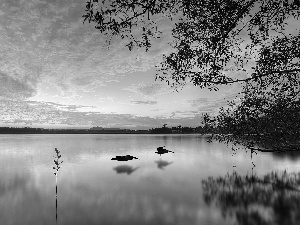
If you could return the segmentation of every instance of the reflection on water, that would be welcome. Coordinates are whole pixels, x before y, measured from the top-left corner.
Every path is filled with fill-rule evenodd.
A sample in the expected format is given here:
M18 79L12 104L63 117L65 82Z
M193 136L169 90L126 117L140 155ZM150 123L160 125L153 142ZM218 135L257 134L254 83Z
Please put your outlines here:
M300 173L287 173L286 171L280 172L273 172L261 177L256 176L242 176L234 172L233 174L222 177L215 178L211 177L202 181L203 189L203 196L207 205L215 204L219 207L224 217L234 217L239 225L249 224L292 225L300 224Z
M170 162L163 160L160 159L160 160L154 162L157 163L157 167L160 169L163 169L167 166L173 163L174 162Z
M53 173L53 151L56 147L61 151L64 164L60 170L57 182L58 188L58 224L64 224L147 225L159 224L186 225L224 225L242 224L250 224L251 220L267 224L271 221L275 224L298 224L292 221L299 221L299 197L289 173L300 171L300 161L287 158L273 158L272 154L265 153L254 156L257 178L252 180L252 187L245 175L251 171L252 165L249 153L239 151L233 157L230 147L218 142L207 143L206 138L198 135L0 135L0 225L10 225L55 224L55 194L56 182ZM283 179L290 182L279 182L282 178L278 175L278 181L274 181L275 175L265 179L264 174L285 169L289 170ZM111 160L113 156L125 156L129 153L139 159L122 162ZM159 145L176 152L160 156L154 153ZM236 179L225 177L226 172L231 174L234 164L240 173L235 175ZM207 181L207 185L202 185L202 180ZM289 187L284 189L279 188L283 186Z
M279 159L287 158L289 160L295 161L299 161L300 159L300 151L288 151L284 152L272 152L273 156L276 158L281 158Z
M113 169L118 173L127 173L129 175L138 169L138 167L134 168L132 166L124 165L120 165L114 168Z
M8 176L4 178L0 179L0 224L6 225L15 224L55 224L55 186L52 184L53 190L52 198L48 198L49 196L41 194L40 190L36 186L33 182L33 178L28 171L21 174L16 174L13 176Z

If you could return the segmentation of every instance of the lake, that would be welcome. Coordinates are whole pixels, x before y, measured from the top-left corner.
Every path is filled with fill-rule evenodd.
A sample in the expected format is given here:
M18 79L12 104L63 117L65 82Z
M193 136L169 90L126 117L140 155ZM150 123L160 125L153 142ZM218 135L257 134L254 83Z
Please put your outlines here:
M245 177L252 175L262 177L275 172L289 174L300 171L300 155L265 153L254 154L251 161L250 152L243 149L234 152L230 146L214 141L208 144L207 137L199 135L159 135L111 134L27 135L0 135L0 225L20 224L24 225L43 224L56 224L55 190L56 186L55 176L53 172L55 148L61 151L63 162L59 171L57 183L58 189L58 224L71 224L138 225L149 224L153 225L234 224L300 224L300 198L299 191L282 189L279 190L268 182L257 182L251 186ZM128 161L116 161L110 159L116 156L128 154L139 158ZM155 153L156 149L161 146L174 152L160 155Z

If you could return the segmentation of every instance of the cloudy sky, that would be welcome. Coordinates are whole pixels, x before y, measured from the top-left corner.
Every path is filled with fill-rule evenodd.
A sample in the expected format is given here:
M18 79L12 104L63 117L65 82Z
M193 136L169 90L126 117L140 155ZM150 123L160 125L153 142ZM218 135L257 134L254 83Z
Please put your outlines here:
M119 40L113 40L109 48L105 41L105 37L90 24L83 24L83 16L85 9L85 0L1 0L0 7L0 126L26 126L52 128L91 127L95 126L146 129L154 127L160 127L166 122L170 127L179 125L196 127L201 124L201 115L206 112L211 113L216 113L218 108L234 98L238 90L236 86L229 86L222 88L220 92L212 92L188 85L178 92L171 88L165 83L155 80L155 65L161 61L163 54L168 52L170 39L167 22L162 28L166 30L161 39L157 41L151 50L147 53L142 50L130 51L125 47L126 42Z

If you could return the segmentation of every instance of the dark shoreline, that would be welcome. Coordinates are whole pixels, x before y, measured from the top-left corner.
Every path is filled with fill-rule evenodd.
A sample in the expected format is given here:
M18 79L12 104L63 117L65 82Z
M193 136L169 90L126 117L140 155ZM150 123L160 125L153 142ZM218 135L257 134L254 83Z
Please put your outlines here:
M204 134L200 132L196 132L195 130L189 130L193 132L170 132L169 130L164 132L158 132L162 130L152 130L154 129L146 130L141 130L119 129L105 129L101 130L83 129L54 129L36 128L32 128L28 127L22 128L0 127L0 134Z

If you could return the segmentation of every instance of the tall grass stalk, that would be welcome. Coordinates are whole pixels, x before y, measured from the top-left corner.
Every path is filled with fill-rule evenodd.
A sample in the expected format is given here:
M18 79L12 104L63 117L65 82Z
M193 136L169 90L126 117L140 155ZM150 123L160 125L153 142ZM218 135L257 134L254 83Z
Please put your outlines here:
M54 159L55 167L52 168L55 170L54 174L56 177L56 225L57 223L57 207L58 209L57 199L58 187L57 182L58 172L60 168L60 163L61 165L63 161L59 162L60 157L61 158L60 152L56 147L55 150L56 156L52 156L56 159Z

